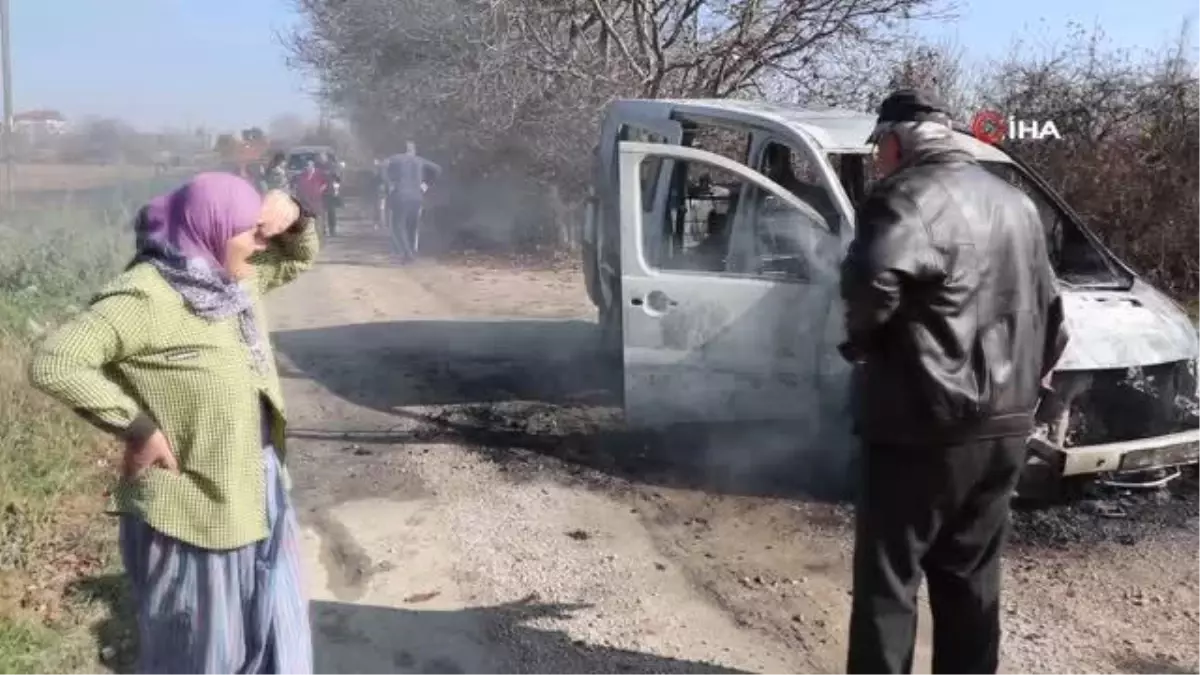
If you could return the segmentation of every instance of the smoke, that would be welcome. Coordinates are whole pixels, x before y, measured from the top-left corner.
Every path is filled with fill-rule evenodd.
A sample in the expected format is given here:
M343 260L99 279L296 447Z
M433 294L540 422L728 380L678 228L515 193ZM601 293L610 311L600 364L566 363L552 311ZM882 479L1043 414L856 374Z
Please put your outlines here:
M463 172L438 144L417 144L417 154L443 166L443 174L431 184L425 196L422 230L422 255L426 257L456 257L462 254L536 255L546 259L575 250L578 244L579 225L582 221L581 201L572 198L556 184L543 182L515 166L511 170L480 172ZM374 146L366 153L375 159L381 159L404 149L405 137L397 134L392 143Z

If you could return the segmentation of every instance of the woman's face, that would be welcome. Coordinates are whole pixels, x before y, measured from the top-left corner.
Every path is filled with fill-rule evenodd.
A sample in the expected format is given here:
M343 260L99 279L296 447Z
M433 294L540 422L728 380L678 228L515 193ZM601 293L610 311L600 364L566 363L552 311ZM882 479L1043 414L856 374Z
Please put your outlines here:
M248 277L252 271L253 267L249 260L251 256L265 248L265 240L259 236L259 229L257 226L239 234L228 240L225 253L225 267L230 276L235 279L240 280Z

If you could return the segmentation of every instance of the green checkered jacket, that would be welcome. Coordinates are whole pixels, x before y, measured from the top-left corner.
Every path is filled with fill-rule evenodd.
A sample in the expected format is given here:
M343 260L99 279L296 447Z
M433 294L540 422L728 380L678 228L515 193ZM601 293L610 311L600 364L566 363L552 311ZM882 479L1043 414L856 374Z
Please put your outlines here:
M105 287L84 310L52 334L38 348L30 364L30 379L35 386L66 404L98 427L124 438L144 437L161 428L175 453L180 473L153 467L132 481L121 481L113 491L109 511L139 515L155 529L193 545L209 549L233 549L268 536L262 434L263 398L274 408L273 439L282 461L285 451L284 404L269 344L269 368L261 375L252 368L250 351L240 339L236 316L214 322L196 316L153 267L144 263L132 266ZM287 283L312 266L320 245L310 218L293 231L282 234L253 259L257 274L248 282L262 334L269 334L260 295Z

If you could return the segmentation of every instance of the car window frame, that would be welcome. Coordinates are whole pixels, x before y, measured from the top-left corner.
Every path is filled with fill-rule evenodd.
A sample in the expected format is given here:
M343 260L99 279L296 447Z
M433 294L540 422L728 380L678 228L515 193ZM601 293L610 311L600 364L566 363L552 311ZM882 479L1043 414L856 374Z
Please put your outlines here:
M683 146L627 141L621 141L620 147L629 150L636 150L640 152L638 171L647 160L658 159L659 163L670 160L677 162L700 162L727 173L731 173L741 180L738 202L730 228L730 235L726 250L726 257L732 254L736 238L747 236L747 227L751 237L757 237L756 220L747 224L748 196L752 202L758 198L758 191L763 190L783 201L785 205L800 212L813 207L762 173L742 163L714 152ZM646 239L647 215L653 215L639 209L637 224L633 232L627 232L623 217L622 237L631 236L635 238L641 263L654 273L718 277L734 280L751 280L770 283L786 283L813 285L814 279L769 275L756 272L731 271L727 265L725 270L688 269L662 266L659 261L651 260L645 253L650 247ZM840 233L832 228L823 220L819 227L823 234L836 242L840 241ZM654 223L656 235L663 238L662 223ZM643 199L639 180L637 200Z

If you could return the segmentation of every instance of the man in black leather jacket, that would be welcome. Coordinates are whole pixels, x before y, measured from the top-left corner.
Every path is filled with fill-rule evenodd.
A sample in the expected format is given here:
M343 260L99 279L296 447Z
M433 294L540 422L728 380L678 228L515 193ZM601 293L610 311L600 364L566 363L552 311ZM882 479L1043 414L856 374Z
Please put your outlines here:
M1062 309L1042 227L1034 205L1023 192L985 170L965 151L944 107L932 95L903 89L884 100L873 137L881 179L859 208L855 237L841 270L848 336L841 352L855 364L856 428L863 441L864 478L858 508L848 672L911 672L914 648L918 590L923 572L927 578L934 623L933 672L996 672L999 656L1000 553L1008 528L1010 498L1026 460L1026 444L1042 383L1066 345Z

